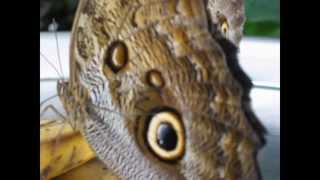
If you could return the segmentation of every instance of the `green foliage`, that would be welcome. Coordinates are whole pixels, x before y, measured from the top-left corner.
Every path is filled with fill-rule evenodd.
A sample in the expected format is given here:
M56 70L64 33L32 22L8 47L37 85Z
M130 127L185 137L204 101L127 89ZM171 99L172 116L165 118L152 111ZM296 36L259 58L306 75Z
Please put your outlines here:
M280 0L246 0L246 12L247 20L244 29L244 34L247 36L260 36L275 37L279 37L280 35Z

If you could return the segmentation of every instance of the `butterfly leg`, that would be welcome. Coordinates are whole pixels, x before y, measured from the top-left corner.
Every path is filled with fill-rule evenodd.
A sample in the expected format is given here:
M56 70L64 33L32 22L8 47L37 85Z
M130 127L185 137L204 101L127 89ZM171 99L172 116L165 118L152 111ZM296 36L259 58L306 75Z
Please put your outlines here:
M58 111L60 110L56 110L58 109L51 104L50 104L44 108L40 113L40 120L41 118L48 110L52 110L54 112L60 117L64 120L66 119L64 115L60 112Z

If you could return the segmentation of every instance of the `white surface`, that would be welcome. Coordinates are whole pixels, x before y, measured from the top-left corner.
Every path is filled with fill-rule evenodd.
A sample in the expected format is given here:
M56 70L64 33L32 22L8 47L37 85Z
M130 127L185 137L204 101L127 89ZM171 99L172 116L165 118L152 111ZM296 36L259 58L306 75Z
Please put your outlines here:
M40 33L40 49L41 53L43 53L58 70L60 70L58 61L57 50L56 40L54 34L52 33ZM63 71L63 73L67 78L69 74L69 37L70 37L68 32L63 32L65 33L58 33L57 35L58 39L59 49L61 60ZM40 61L40 77L41 79L48 78L57 78L59 77L54 69L40 56L41 60Z
M245 71L249 74L253 81L258 81L272 83L277 84L275 85L280 86L280 41L275 39L250 38L244 38L240 45L240 52L239 56L240 62Z

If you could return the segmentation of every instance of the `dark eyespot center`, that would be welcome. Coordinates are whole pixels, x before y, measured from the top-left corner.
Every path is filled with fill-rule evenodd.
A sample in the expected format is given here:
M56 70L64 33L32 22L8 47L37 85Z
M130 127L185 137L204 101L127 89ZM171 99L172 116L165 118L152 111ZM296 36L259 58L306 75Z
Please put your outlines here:
M178 112L173 109L169 108L161 108L160 111L157 107L157 109L151 111L152 115L148 119L145 134L147 145L150 149L152 153L158 157L159 159L172 162L176 161L182 157L184 153L185 149L185 138L183 122Z
M157 133L157 142L160 147L168 151L175 149L175 148L177 144L177 136L176 132L172 126L171 124L167 123L161 123L158 128Z

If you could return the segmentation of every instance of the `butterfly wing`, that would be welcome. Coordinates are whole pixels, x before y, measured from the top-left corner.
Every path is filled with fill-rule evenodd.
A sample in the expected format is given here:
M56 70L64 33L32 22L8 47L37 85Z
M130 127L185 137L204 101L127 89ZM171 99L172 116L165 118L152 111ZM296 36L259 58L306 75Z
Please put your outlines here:
M118 175L125 179L217 179L225 177L243 179L258 179L258 170L256 162L256 153L260 145L260 136L250 122L242 106L244 89L243 84L236 79L228 61L228 54L210 31L210 25L204 1L181 0L177 1L151 1L147 0L133 1L120 0L116 1L89 0L81 2L73 31L71 50L71 76L69 89L74 97L76 113L83 123L81 128L83 133L101 160ZM162 121L169 122L173 128L166 128L167 132L174 129L177 136L177 147L182 147L176 151L164 151L158 143L152 142L161 124L152 123L155 118L155 122ZM156 132L148 131L155 128ZM151 124L157 125L150 128ZM162 119L158 117L167 117Z
M243 0L208 0L207 3L207 8L209 21L211 28L212 31L216 31L216 30L233 43L237 46L239 46L243 33L243 28L245 21L245 1Z

